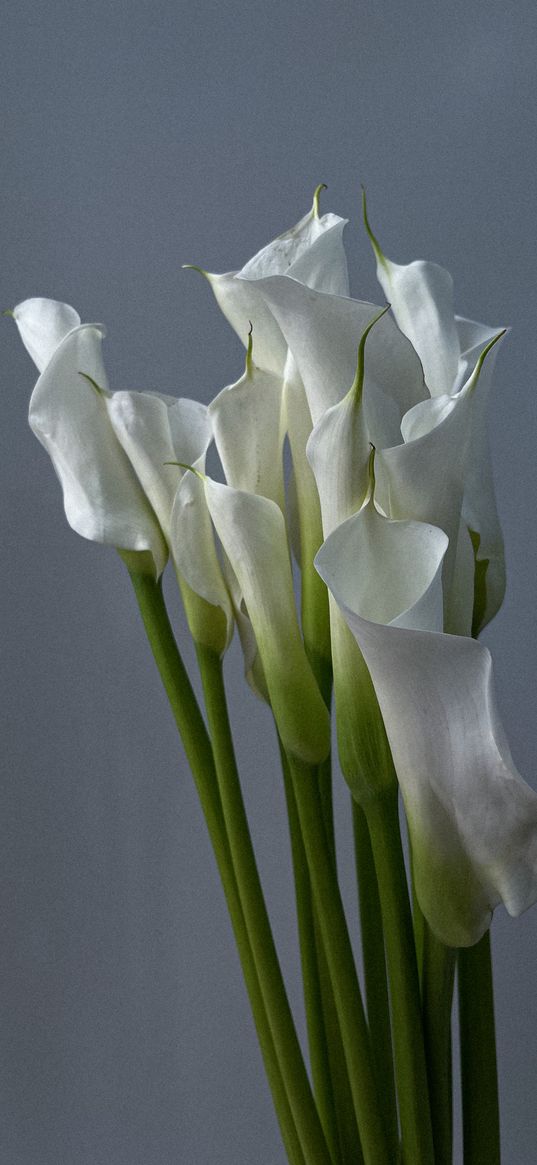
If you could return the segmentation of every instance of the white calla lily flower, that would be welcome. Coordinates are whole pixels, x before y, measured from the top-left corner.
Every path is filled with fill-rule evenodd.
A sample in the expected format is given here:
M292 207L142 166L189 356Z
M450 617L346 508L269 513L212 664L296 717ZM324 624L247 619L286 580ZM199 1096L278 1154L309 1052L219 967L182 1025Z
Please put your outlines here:
M80 317L74 308L61 302L45 298L34 297L26 300L17 305L11 314L15 320L24 345L40 372L46 367L58 346L68 333L81 324Z
M15 307L13 314L26 347L42 372L31 397L29 418L31 427L48 450L63 487L65 512L71 526L84 537L111 545L122 551L149 551L157 578L162 573L171 547L193 636L198 640L224 651L232 635L233 619L229 595L217 557L203 489L198 490L189 473L179 498L178 491L184 470L177 462L204 470L206 452L213 435L207 407L196 401L153 393L126 391L109 392L101 351L104 329L97 325L80 325L77 313L67 304L35 298ZM199 604L198 595L210 606Z
M338 403L347 392L354 379L358 344L365 328L382 309L377 305L308 288L289 277L274 276L256 282L278 323L296 362L305 390L314 426L327 409ZM421 364L412 346L395 325L390 316L385 316L370 337L365 381L364 398L369 409L369 394L379 399L371 402L371 411L379 414L377 425L387 426L387 433L376 431L371 435L380 446L386 443L387 434L397 433L403 415L415 404L427 397Z
M283 512L285 507L285 497L283 467L283 445L285 433L282 379L273 373L258 368L253 358L253 327L248 338L245 373L237 382L223 389L210 404L209 413L216 447L228 485L236 489L272 499ZM244 658L245 675L254 692L261 698L267 700L268 694L263 668L254 633L239 582L228 558L224 554L223 569L232 604Z
M273 712L283 744L288 751L307 763L320 763L327 755L330 745L329 717L306 656L297 620L285 522L280 508L271 500L204 478L207 505L217 533L237 579L255 636Z
M455 316L453 305L453 282L448 272L435 264L419 260L406 265L395 264L385 256L369 224L364 192L363 204L365 225L377 260L377 277L392 306L397 325L411 341L422 362L427 386L432 398L457 395L475 368L479 358L500 329ZM505 592L505 567L503 541L496 506L487 428L488 399L496 351L482 371L479 398L474 407L470 447L465 478L463 508L466 527L471 531L483 595L475 600L480 609L480 618L473 624L476 633L491 620L501 605Z
M487 388L482 376L488 354L505 333L500 331L483 349L469 378L455 395L438 396L422 402L405 414L401 426L404 443L379 451L377 463L377 501L384 512L397 519L412 518L440 526L448 536L450 545L446 558L443 577L446 612L454 612L458 607L452 597L453 588L460 589L462 582L470 586L467 592L467 606L473 606L474 584L466 575L456 577L455 570L462 509L471 457L472 436L476 412L480 407L480 391ZM454 633L465 628L447 622L446 629Z
M247 348L249 327L253 326L256 348L256 363L260 369L282 376L287 356L287 345L273 316L257 286L259 280L272 275L288 275L310 287L320 287L329 292L348 295L348 275L346 257L343 247L342 234L347 221L332 214L319 215L319 197L322 185L316 189L311 211L294 226L263 248L239 270L220 274L202 272L208 280L220 309L243 343Z
M460 351L453 305L453 280L446 270L434 263L418 260L406 265L399 265L386 258L369 224L364 191L363 198L364 221L377 261L377 277L386 297L391 303L397 324L413 345L422 363L426 383L432 397L451 392L458 372Z
M78 316L66 305L35 299L16 306L13 313L24 343L42 370L31 397L29 409L29 424L49 454L62 486L66 517L72 528L85 538L128 551L151 553L156 576L160 575L167 561L167 549L160 527L128 458L117 438L110 423L102 349L104 330L100 325L74 323Z
M525 784L512 762L495 706L489 652L472 639L442 633L441 563L448 542L443 532L425 524L388 520L377 513L371 503L332 532L316 558L316 565L334 597L365 658L380 705L405 806L412 848L415 885L419 903L433 931L449 947L472 945L485 933L496 905L502 901L511 915L518 915L537 899L537 795Z
M236 383L223 389L209 405L209 414L216 446L224 472L227 484L235 488L270 498L284 510L283 446L285 431L283 408L283 383L281 378L259 368L253 358L257 351L252 329L249 339L245 373Z

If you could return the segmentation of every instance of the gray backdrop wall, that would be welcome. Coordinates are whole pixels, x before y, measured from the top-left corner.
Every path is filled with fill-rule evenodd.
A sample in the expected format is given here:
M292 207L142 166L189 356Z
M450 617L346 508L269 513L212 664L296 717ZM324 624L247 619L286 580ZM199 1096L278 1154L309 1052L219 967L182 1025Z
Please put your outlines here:
M447 265L455 277L458 312L514 328L500 356L491 420L497 487L507 546L510 583L504 608L485 637L494 654L501 707L519 769L536 785L535 683L536 474L535 345L536 11L532 0L479 3L378 0L243 0L184 2L23 0L3 7L3 129L1 307L35 294L66 299L87 319L108 323L107 360L113 387L154 388L207 400L241 373L243 354L197 275L179 269L188 260L218 271L238 265L307 210L315 184L328 182L324 206L352 218L347 236L355 295L378 298L372 261L358 218L359 182L367 183L374 222L389 254L403 262L420 255ZM204 824L143 636L124 570L114 553L84 542L68 529L50 462L26 426L27 403L36 375L8 319L2 328L2 714L5 730L0 822L2 879L0 1161L12 1165L283 1165L282 1155ZM493 926L505 1165L532 1165L537 1156L537 911L513 922L499 910ZM259 856L294 1003L300 1013L294 922L286 898L289 873L281 791L268 717L244 687L236 647L228 660L234 725ZM338 793L344 845L345 795ZM349 856L346 894L353 907Z

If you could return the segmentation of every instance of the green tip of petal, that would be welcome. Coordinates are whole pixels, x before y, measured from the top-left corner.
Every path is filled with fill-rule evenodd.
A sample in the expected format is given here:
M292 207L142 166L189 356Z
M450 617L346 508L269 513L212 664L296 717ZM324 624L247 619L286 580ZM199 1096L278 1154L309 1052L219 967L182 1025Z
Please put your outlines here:
M203 269L199 266L192 264L182 264L182 270L189 269L194 270L201 274L205 278L209 280L209 276L208 272Z
M1 312L2 316L4 316L9 317L14 319L15 318L14 311L11 309L6 309Z
M361 403L364 379L365 361L365 346L368 335L377 322L387 313L391 306L388 303L368 324L361 337L358 350L357 368L354 382L350 391L354 396L356 405Z
M202 481L206 481L206 475L201 472L192 466L188 464L177 461L165 461L162 465L169 466L173 466L181 468L186 471L192 472L194 474Z
M319 219L319 205L320 195L322 191L328 188L325 183L320 183L315 189L313 198L312 213L315 218Z
M79 371L79 375L86 380L97 393L100 396L105 396L107 395L104 389L96 382L92 376L84 372Z
M367 199L365 187L362 183L362 209L364 225L375 255L377 261L385 267L387 266L385 257L378 241L371 228L367 211Z
M478 381L482 367L487 356L490 351L502 337L506 334L507 330L506 327L496 334L483 350L478 358L469 386L469 391L472 391L475 387Z
M253 363L253 325L251 321L249 321L249 326L247 348L245 366L245 374L248 378L252 376L254 364Z

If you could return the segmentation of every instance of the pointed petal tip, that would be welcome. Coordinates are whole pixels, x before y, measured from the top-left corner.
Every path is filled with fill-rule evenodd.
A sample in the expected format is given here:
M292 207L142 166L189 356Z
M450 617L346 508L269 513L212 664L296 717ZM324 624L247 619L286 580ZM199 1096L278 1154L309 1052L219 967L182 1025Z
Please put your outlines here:
M210 274L205 270L199 266L194 264L185 263L181 265L181 269L186 270L194 270L200 274L210 282Z
M91 386L95 390L99 396L103 396L107 395L105 391L90 374L84 372L79 369L78 375L87 381Z
M368 324L363 332L359 343L358 352L357 365L355 377L351 390L356 396L357 400L361 400L363 388L365 369L365 346L367 338L369 334L377 322L390 310L391 304L387 303L384 308L379 311Z
M367 206L367 198L365 186L361 183L362 195L362 212L365 229L378 262L385 265L386 260L379 243L371 227L368 215Z
M204 483L207 479L206 475L192 465L178 461L164 461L162 465L168 466L172 466L181 468L185 471L191 472L199 478Z
M319 205L321 192L328 189L327 184L323 183L319 183L315 189L313 197L312 212L313 216L318 219L319 217Z
M9 309L4 309L1 313L2 316L7 317L14 319L15 319L15 313L13 309L7 308Z
M248 320L249 325L245 363L245 377L252 377L254 367L253 356L253 324L251 320Z

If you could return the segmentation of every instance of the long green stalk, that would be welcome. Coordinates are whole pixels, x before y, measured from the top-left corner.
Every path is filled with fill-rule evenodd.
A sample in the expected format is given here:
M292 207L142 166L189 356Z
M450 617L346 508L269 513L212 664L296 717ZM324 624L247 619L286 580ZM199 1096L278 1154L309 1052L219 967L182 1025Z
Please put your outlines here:
M314 978L315 988L311 993L311 998L305 993L306 1014L313 1012L311 1023L315 1038L322 1041L322 1072L318 1073L320 1085L326 1089L326 1101L336 1120L342 1162L358 1165L363 1160L345 1059L340 1028L321 930L312 896L307 862L287 760L280 742L280 751L286 793L295 877L305 887L297 901L299 932L304 931L306 952L310 952L308 978ZM332 780L332 759L330 753L318 767L317 776L326 836L335 869L337 863L333 811ZM311 642L305 641L306 653L326 706L330 713L332 698L332 665ZM320 1001L321 1015L315 1010L317 997ZM316 1082L316 1072L312 1053L313 1078Z
M424 1034L436 1165L451 1165L453 1149L452 1120L452 1071L451 1018L456 957L456 951L445 946L437 939L424 918L422 958L422 1001Z
M225 828L216 777L212 748L203 719L177 646L165 607L161 586L146 575L130 570L130 575L150 645L179 730L201 803L218 867L231 920L263 1058L287 1155L292 1165L306 1165L283 1082L249 941Z
M332 1078L324 1011L318 945L316 937L314 910L309 873L289 766L283 748L279 741L287 809L295 890L297 918L308 1040L315 1098L325 1134L334 1161L340 1163L338 1123L336 1112L336 1100Z
M327 841L323 813L315 769L292 757L288 757L317 913L333 988L365 1165L393 1165L388 1147L376 1088L367 1027L345 916L334 865Z
M399 1149L399 1139L387 973L381 907L371 841L365 814L355 800L351 797L356 868L358 888L366 1005L371 1046L378 1090L389 1147L395 1162Z
M434 1155L422 1021L420 990L412 921L399 824L397 788L373 798L364 805L372 845L381 904L390 991L396 1079L402 1138L402 1153L404 1165L434 1165Z
M499 1104L490 936L488 931L474 947L460 949L458 955L458 978L461 1074L463 1116L464 1165L501 1165Z
M197 650L224 818L245 921L277 1056L291 1110L307 1165L333 1165L312 1093L288 1000L269 921L252 844L237 770L226 702L221 660L213 650L198 645Z

